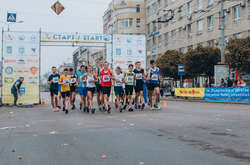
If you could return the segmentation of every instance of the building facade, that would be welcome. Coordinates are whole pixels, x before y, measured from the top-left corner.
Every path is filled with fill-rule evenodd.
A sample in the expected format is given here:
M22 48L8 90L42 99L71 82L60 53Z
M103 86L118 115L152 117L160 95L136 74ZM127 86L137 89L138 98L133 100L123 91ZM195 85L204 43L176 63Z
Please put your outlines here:
M189 49L194 48L198 45L218 47L220 46L220 38L221 34L220 25L220 1L216 0L146 0L146 27L147 49L147 63L152 59L156 59L167 51L173 49L185 52ZM227 43L230 38L246 37L250 35L250 0L229 0L224 2L225 14L225 43ZM162 23L153 23L154 21L158 21L169 20L168 22Z
M110 33L117 34L145 34L145 21L146 23L145 15L146 13L144 0L112 0L107 9L104 13L103 20L103 33L106 34L112 34Z

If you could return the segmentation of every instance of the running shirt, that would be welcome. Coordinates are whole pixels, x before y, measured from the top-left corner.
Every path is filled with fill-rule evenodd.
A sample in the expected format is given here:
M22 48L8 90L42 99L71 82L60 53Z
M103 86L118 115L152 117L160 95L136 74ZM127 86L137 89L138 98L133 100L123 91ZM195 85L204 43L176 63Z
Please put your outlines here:
M115 86L122 87L123 85L122 79L123 80L124 79L124 75L121 73L119 75L115 74Z
M95 88L96 84L95 86L95 82L90 82L96 80L94 79L94 75L93 74L91 75L88 74L87 77L87 81L86 79L87 83L87 88Z
M57 89L59 85L58 82L59 84L60 75L58 74L51 74L48 79L48 81L51 81L52 79L52 83L50 85L50 89Z
M105 74L105 72L104 68L101 73L101 79L102 83L101 81L101 86L107 87L111 87L112 85L112 79L111 81L112 77L111 79L112 74L111 76L111 70L108 70Z
M133 86L134 84L134 79L135 73L133 72L129 72L129 70L126 74L125 80L127 83L127 85L129 85Z
M66 75L61 75L61 76L59 81L64 84L61 84L61 92L66 92L70 91L70 82L71 76L70 75L64 76Z
M143 84L143 79L144 69L139 70L135 69L134 70L133 72L135 73L136 81L137 85L138 83Z
M87 74L87 72L81 73L83 72L79 72L77 73L78 81L78 87L83 87L81 80L82 77L86 74ZM84 87L86 87L86 81L84 80L83 79Z
M12 93L19 91L22 84L23 83L19 80L17 80L13 85L11 89Z
M159 84L159 68L156 68L154 71L151 67L150 69L150 76L151 80L149 80L149 84Z
M72 76L71 74L70 82L70 86L75 86L77 79L76 75L74 73Z

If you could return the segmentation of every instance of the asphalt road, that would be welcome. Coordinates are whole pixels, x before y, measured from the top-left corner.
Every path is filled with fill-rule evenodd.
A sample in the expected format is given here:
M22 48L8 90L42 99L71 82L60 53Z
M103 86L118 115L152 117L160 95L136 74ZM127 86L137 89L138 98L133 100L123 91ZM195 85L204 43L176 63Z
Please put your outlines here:
M208 165L245 165L250 164L250 105L222 104L178 102L169 101L166 108L153 112L149 110L123 113L115 112L111 115L100 113L93 115L79 112L78 110L72 111L67 115L62 112L53 113L50 109L49 105L43 106L38 106L26 109L22 108L0 107L0 165L111 165Z

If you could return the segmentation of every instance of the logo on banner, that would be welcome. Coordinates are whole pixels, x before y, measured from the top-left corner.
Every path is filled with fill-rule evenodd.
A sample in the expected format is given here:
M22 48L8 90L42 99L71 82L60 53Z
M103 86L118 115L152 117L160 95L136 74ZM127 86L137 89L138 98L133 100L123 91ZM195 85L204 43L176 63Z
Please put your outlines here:
M9 66L5 68L5 73L9 75L11 75L13 72L13 68Z
M10 55L12 54L13 50L12 46L7 46L6 49L7 54Z
M11 41L15 38L11 35L9 34L5 36L5 40L10 41Z
M130 49L127 49L127 55L130 56L132 55L132 49L128 48Z
M9 77L5 77L4 80L4 82L8 84L12 84L14 82L14 78Z
M7 13L7 22L16 22L16 13Z
M141 54L142 54L142 50L138 50L138 53Z
M38 83L38 77L29 77L29 83L34 84Z
M18 50L20 56L23 56L25 52L25 48L24 47L20 47Z
M16 63L16 60L14 59L6 59L8 60L4 60L5 65L6 64L9 63Z
M17 64L25 64L25 60L21 59L19 59L18 61L17 59Z
M24 41L25 40L25 36L23 35L22 35L17 38L21 41Z
M27 90L23 87L21 87L20 90L20 94L24 95L26 91Z
M30 39L31 41L35 42L36 40L36 36L34 35L32 35Z
M36 59L28 59L27 62L29 64L38 63L40 61Z
M38 68L34 66L30 68L30 70L32 74L32 75L36 75L36 74L38 70Z
M127 38L127 43L130 43L128 44L132 43L132 39L131 38Z
M31 48L32 55L31 53L32 56L36 56L36 54L37 48Z

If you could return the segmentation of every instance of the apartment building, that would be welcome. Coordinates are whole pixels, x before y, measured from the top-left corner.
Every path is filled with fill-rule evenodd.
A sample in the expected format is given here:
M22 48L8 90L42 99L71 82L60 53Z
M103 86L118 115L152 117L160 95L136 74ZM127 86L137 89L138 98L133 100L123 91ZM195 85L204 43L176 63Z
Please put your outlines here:
M156 59L168 50L173 49L185 52L190 48L194 48L198 45L209 46L220 46L220 38L221 34L220 27L220 0L145 0L146 4L146 27L147 49L147 63L152 59ZM225 43L232 37L237 38L242 37L246 37L250 35L250 0L228 0L224 2L225 14ZM163 23L152 23L155 21L163 21L168 20L170 21Z
M146 12L145 9L145 5L144 0L112 0L107 9L104 13L103 20L103 33L106 34L112 34L110 33L117 34L145 34L145 21L146 23L145 16Z

